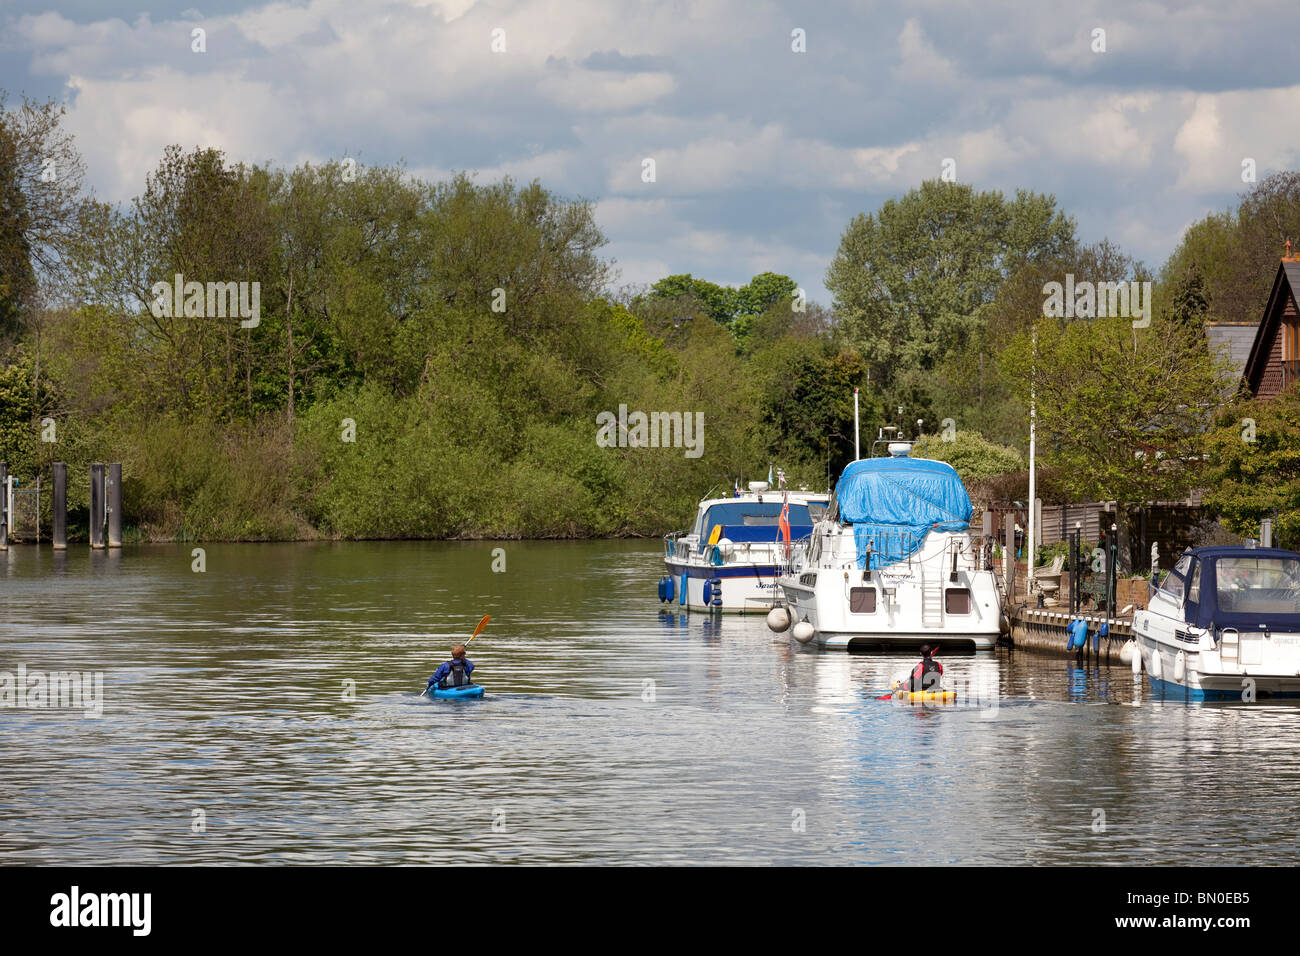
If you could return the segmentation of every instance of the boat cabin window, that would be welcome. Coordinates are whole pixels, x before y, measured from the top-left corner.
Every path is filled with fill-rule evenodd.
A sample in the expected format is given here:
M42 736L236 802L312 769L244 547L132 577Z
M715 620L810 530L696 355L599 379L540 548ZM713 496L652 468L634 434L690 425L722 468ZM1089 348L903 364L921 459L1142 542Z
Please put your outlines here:
M807 507L812 521L815 523L820 520L825 514L828 508L828 504L820 502L809 502Z
M971 610L971 593L969 588L947 588L945 592L945 613L950 614L969 614Z
M1166 574L1160 585L1160 590L1180 601L1184 598L1186 590L1186 577L1190 568L1192 559L1190 555L1183 555L1171 571Z
M850 589L850 612L855 613L874 613L876 609L877 592L874 587L855 587Z
M720 536L735 542L776 542L779 537L779 519L783 506L782 500L732 501L712 505L704 513L696 528L701 549L715 527L721 526ZM789 505L789 522L793 540L811 535L813 520L810 513L811 504L791 501Z
M1216 566L1216 588L1219 608L1244 613L1300 613L1300 560L1280 557L1225 557L1219 559Z
M1193 569L1192 575L1188 585L1186 598L1188 602L1199 604L1201 599L1200 594L1201 568L1201 562L1197 561Z

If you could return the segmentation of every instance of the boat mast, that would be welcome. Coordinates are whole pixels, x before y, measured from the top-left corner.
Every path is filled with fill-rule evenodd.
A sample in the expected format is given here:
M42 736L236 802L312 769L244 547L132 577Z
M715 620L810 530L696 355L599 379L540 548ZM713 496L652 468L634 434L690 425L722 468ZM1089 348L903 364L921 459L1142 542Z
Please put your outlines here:
M854 460L860 460L859 425L859 390L856 386L854 389L854 409L855 431L855 451Z
M1029 448L1028 529L1026 544L1027 566L1026 597L1030 595L1033 586L1035 562L1036 506L1036 392L1033 365L1031 362L1031 390ZM1032 336L1034 361L1036 362L1037 332L1035 323Z

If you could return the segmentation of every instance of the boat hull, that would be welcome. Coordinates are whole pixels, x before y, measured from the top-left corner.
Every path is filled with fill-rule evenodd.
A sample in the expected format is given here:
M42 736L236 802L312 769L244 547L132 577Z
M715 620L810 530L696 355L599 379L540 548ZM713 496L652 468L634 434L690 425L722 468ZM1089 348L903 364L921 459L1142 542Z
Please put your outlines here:
M777 584L778 568L771 564L733 564L717 566L670 561L665 561L667 575L674 580L674 604L692 612L757 613L766 614L779 599L781 593ZM721 592L721 603L715 602L712 592L719 588ZM709 601L705 601L705 587L708 583L710 592ZM686 601L680 601L684 580Z
M780 579L781 590L798 619L812 624L816 642L825 649L914 651L923 644L941 644L946 651L983 651L995 649L1002 631L1000 597L991 573L961 571L952 587L960 591L966 610L959 613L940 612L928 622L924 618L920 582L897 579L890 582L895 594L887 601L878 591L873 612L855 613L845 588L875 587L857 571L848 572L853 580L846 579L842 570L787 576Z
M1167 697L1195 700L1250 702L1256 700L1300 698L1300 666L1295 666L1295 655L1287 655L1286 667L1280 667L1278 661L1262 661L1258 664L1231 665L1231 669L1225 668L1219 652L1172 644L1149 635L1138 634L1138 640L1143 666L1154 692ZM1158 676L1156 672L1155 655L1159 655Z

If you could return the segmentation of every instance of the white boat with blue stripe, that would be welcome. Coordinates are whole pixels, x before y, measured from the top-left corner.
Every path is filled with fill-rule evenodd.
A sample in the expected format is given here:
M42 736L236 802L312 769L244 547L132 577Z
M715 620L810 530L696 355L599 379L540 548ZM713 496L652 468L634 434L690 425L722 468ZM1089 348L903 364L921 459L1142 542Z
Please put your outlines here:
M1154 690L1170 696L1196 700L1252 701L1262 699L1300 697L1300 553L1281 549L1222 546L1187 550L1152 594L1148 608L1134 612L1133 628L1141 657L1133 665L1145 667Z
M786 564L787 540L793 545L811 533L814 523L824 515L830 499L829 493L773 490L768 482L756 481L748 484L748 491L724 498L706 498L700 502L693 528L664 536L665 577L659 580L659 600L692 611L714 611L767 614L780 597L776 581ZM788 538L784 535L780 517L788 499Z

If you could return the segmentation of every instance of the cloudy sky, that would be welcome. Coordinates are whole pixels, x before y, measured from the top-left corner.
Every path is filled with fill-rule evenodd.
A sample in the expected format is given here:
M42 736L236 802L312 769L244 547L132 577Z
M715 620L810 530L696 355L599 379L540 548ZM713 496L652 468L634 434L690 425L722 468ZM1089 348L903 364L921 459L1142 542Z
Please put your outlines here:
M626 0L222 0L197 7L146 0L0 0L0 89L63 101L97 195L115 201L135 196L168 143L219 147L236 161L288 163L351 156L366 164L405 160L412 173L431 178L466 169L485 181L507 174L594 201L623 282L645 282L680 271L735 285L764 270L787 273L823 302L825 269L849 218L938 175L951 158L958 181L1009 192L1019 187L1055 194L1088 242L1109 237L1153 266L1160 265L1191 221L1229 206L1243 189L1242 160L1253 159L1259 175L1297 165L1300 78L1288 25L1293 4L1215 0L1207 3L918 0L910 3L695 0L636 3ZM195 27L206 32L206 53L191 51ZM656 182L642 182L644 159L655 159Z

